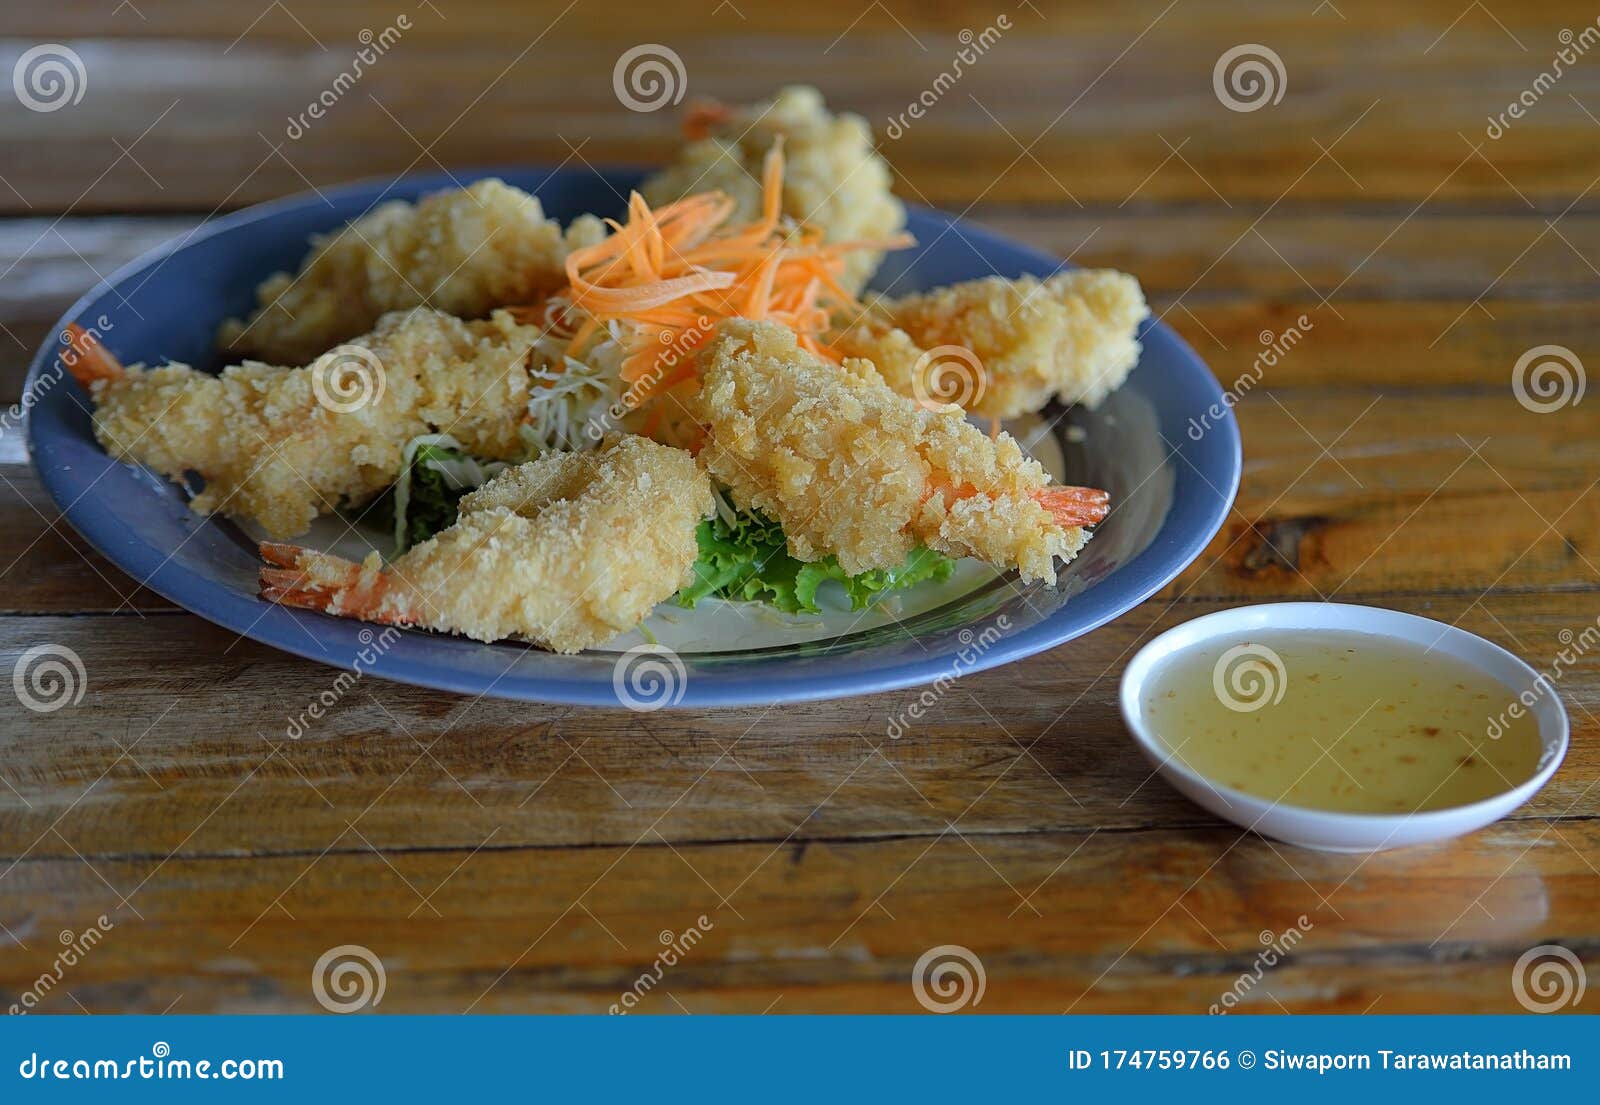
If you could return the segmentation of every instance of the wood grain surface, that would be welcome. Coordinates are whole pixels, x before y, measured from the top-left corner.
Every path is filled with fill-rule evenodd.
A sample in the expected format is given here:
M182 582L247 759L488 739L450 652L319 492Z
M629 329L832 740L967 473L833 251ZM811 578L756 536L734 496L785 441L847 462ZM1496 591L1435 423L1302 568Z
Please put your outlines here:
M1354 858L1299 851L1223 825L1150 776L1118 719L1114 689L1130 654L1153 634L1213 609L1285 597L1371 602L1463 625L1543 666L1600 613L1600 406L1592 399L1538 414L1516 401L1512 366L1536 345L1600 357L1600 57L1579 56L1554 82L1534 82L1596 14L1579 4L1425 3L975 3L499 3L488 0L107 3L64 0L0 12L0 71L43 43L67 45L83 63L82 98L42 112L0 96L0 403L20 400L26 364L71 301L126 261L228 209L363 177L490 164L651 163L674 148L672 113L628 111L612 88L615 61L636 43L665 43L682 59L689 94L751 100L786 82L809 82L877 126L900 191L1080 262L1136 272L1155 307L1229 383L1249 370L1263 339L1304 317L1305 339L1239 402L1247 465L1236 509L1204 555L1156 598L1084 640L959 682L912 733L891 741L886 724L915 691L768 710L636 714L478 700L364 679L299 740L288 725L335 673L232 635L143 590L72 534L40 487L13 422L0 435L0 678L41 642L71 647L88 673L82 702L47 714L0 700L0 999L56 1012L316 1012L312 967L330 947L361 944L385 964L384 1012L599 1012L622 1000L674 933L706 933L638 1004L653 1012L917 1011L913 966L930 947L959 943L980 958L988 984L976 1012L1205 1012L1233 992L1241 1011L1517 1011L1512 966L1528 948L1554 943L1600 963L1600 670L1584 655L1558 686L1573 718L1573 750L1550 786L1505 822L1446 845ZM1276 101L1230 111L1213 80L1219 58L1240 44L1266 45L1283 65ZM359 81L298 138L286 126L348 66L355 49L404 15L409 26ZM903 134L884 130L1002 14L1009 27ZM102 942L55 977L58 950L104 919ZM1262 942L1292 929L1303 935L1286 960L1259 972Z

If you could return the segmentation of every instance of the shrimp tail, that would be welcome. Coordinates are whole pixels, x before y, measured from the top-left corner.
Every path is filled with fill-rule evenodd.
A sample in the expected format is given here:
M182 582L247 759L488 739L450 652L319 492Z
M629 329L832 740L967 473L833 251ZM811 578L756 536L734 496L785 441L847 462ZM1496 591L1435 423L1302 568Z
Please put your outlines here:
M386 624L412 625L420 620L392 583L393 576L366 565L292 545L264 541L259 543L259 552L266 564L259 572L260 598L277 604Z
M701 99L691 104L684 118L682 126L684 135L690 141L702 140L710 136L714 131L732 118L733 112L730 107L714 99Z
M1079 527L1097 524L1105 519L1109 511L1109 494L1103 490L1083 487L1051 486L1036 492L1033 497L1051 516L1056 523L1064 527Z
M119 360L109 352L95 335L76 323L71 323L66 327L67 349L63 351L62 361L67 370L80 385L88 389L98 380L110 381L120 379L126 374L126 370Z

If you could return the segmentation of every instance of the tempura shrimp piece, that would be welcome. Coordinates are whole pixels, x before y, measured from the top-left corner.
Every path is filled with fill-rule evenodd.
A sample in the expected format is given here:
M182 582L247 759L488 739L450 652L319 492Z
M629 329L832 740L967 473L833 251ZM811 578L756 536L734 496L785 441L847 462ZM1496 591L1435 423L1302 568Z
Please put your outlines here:
M749 221L760 215L763 159L781 137L787 167L783 190L783 212L822 230L828 242L889 239L905 227L905 207L890 191L892 176L887 163L873 150L873 135L867 121L855 114L830 114L818 90L804 85L782 88L772 100L740 108L701 104L687 119L691 140L666 169L647 179L640 190L650 204L659 205L697 193L718 189L736 200L738 219ZM882 252L864 251L848 258L842 285L858 292L881 262Z
M402 468L405 443L423 433L448 432L476 457L518 460L524 452L518 429L528 407L530 350L542 330L517 323L508 312L497 312L490 320L466 322L424 307L383 316L374 332L333 349L301 369L245 361L214 376L177 363L151 369L121 365L91 335L74 326L70 370L93 396L95 436L114 459L146 465L179 482L192 470L205 479L205 489L190 502L193 510L255 520L276 538L303 533L314 518L343 504L359 505L393 482Z
M708 435L698 457L712 475L729 487L736 506L758 508L780 521L793 556L809 562L833 553L848 573L897 566L918 543L952 556L974 556L996 566L1017 568L1024 579L1054 580L1054 559L1071 560L1090 536L1084 528L1106 517L1106 492L1050 485L1044 470L1005 433L990 441L952 405L931 409L893 392L867 360L849 360L837 368L800 349L792 330L772 324L735 320L723 323L701 358L698 413Z
M1063 403L1095 406L1122 383L1139 359L1138 325L1150 314L1136 278L1110 269L1063 272L1043 281L1031 276L1013 280L989 277L901 298L884 300L830 343L843 354L871 359L894 391L926 401L947 399L980 416L1001 420L1041 409L1053 396Z
M229 320L219 335L219 343L231 352L279 363L303 364L340 342L369 331L383 313L425 305L460 317L482 317L495 307L529 302L564 284L564 260L568 250L600 240L606 232L603 223L589 215L576 220L564 234L555 220L547 219L537 198L491 177L464 188L435 194L415 203L393 201L382 204L336 233L312 238L312 251L296 274L278 273L257 287L257 308L247 321Z
M696 526L715 509L709 480L687 452L630 435L597 454L553 453L504 472L461 500L457 522L383 568L375 552L362 564L288 545L262 543L261 597L273 602L381 623L419 626L462 634L485 642L520 635L557 652L574 652L603 642L637 625L654 607L689 581L697 555Z

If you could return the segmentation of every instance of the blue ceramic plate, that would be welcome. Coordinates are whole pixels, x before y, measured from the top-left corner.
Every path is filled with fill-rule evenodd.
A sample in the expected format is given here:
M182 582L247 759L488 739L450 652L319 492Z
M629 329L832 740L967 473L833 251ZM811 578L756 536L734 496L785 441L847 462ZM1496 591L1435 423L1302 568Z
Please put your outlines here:
M1012 428L1059 479L1108 489L1115 509L1051 589L966 562L946 584L925 586L862 614L838 607L819 618L786 617L763 607L713 602L687 612L665 604L647 624L649 631L576 656L553 655L515 641L489 645L419 630L376 635L361 623L273 606L256 598L258 561L251 537L225 520L190 513L186 491L147 471L111 461L92 437L89 399L62 371L54 341L38 353L28 377L30 447L43 484L71 524L129 576L187 609L240 634L310 659L395 680L457 692L555 703L708 706L763 704L861 694L929 683L1005 663L1062 644L1115 618L1156 592L1199 555L1225 518L1241 477L1240 440L1229 410L1196 434L1189 423L1223 402L1219 384L1190 348L1164 324L1148 323L1141 362L1125 385L1097 410L1045 411L1039 420ZM297 268L310 235L338 227L386 199L410 199L491 174L539 195L548 213L565 221L581 213L619 214L638 173L519 169L355 185L263 205L220 219L126 267L74 305L64 320L99 327L109 350L126 362L179 361L218 368L213 338L220 321L248 312L256 283L272 272ZM890 258L875 283L902 292L988 275L1050 274L1060 266L1051 257L934 211L912 210L909 225L920 245Z

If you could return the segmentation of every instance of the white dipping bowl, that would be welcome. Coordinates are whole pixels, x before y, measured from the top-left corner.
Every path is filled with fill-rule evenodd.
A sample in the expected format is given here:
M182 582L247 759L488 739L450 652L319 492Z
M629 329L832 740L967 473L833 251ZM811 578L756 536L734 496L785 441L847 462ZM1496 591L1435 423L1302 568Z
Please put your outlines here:
M1135 655L1120 680L1120 707L1127 726L1146 758L1170 784L1201 807L1248 829L1298 846L1325 851L1364 853L1448 839L1487 826L1525 803L1549 780L1564 758L1569 742L1568 715L1549 681L1508 651L1476 635L1444 623L1396 611L1347 604L1304 602L1252 605L1199 617L1157 636ZM1199 775L1170 753L1144 714L1144 694L1156 672L1188 650L1269 632L1314 632L1319 630L1371 635L1394 645L1441 653L1473 666L1506 685L1508 701L1529 690L1534 700L1525 707L1535 719L1543 748L1537 769L1531 778L1494 796L1466 805L1402 815L1340 812L1275 803Z

